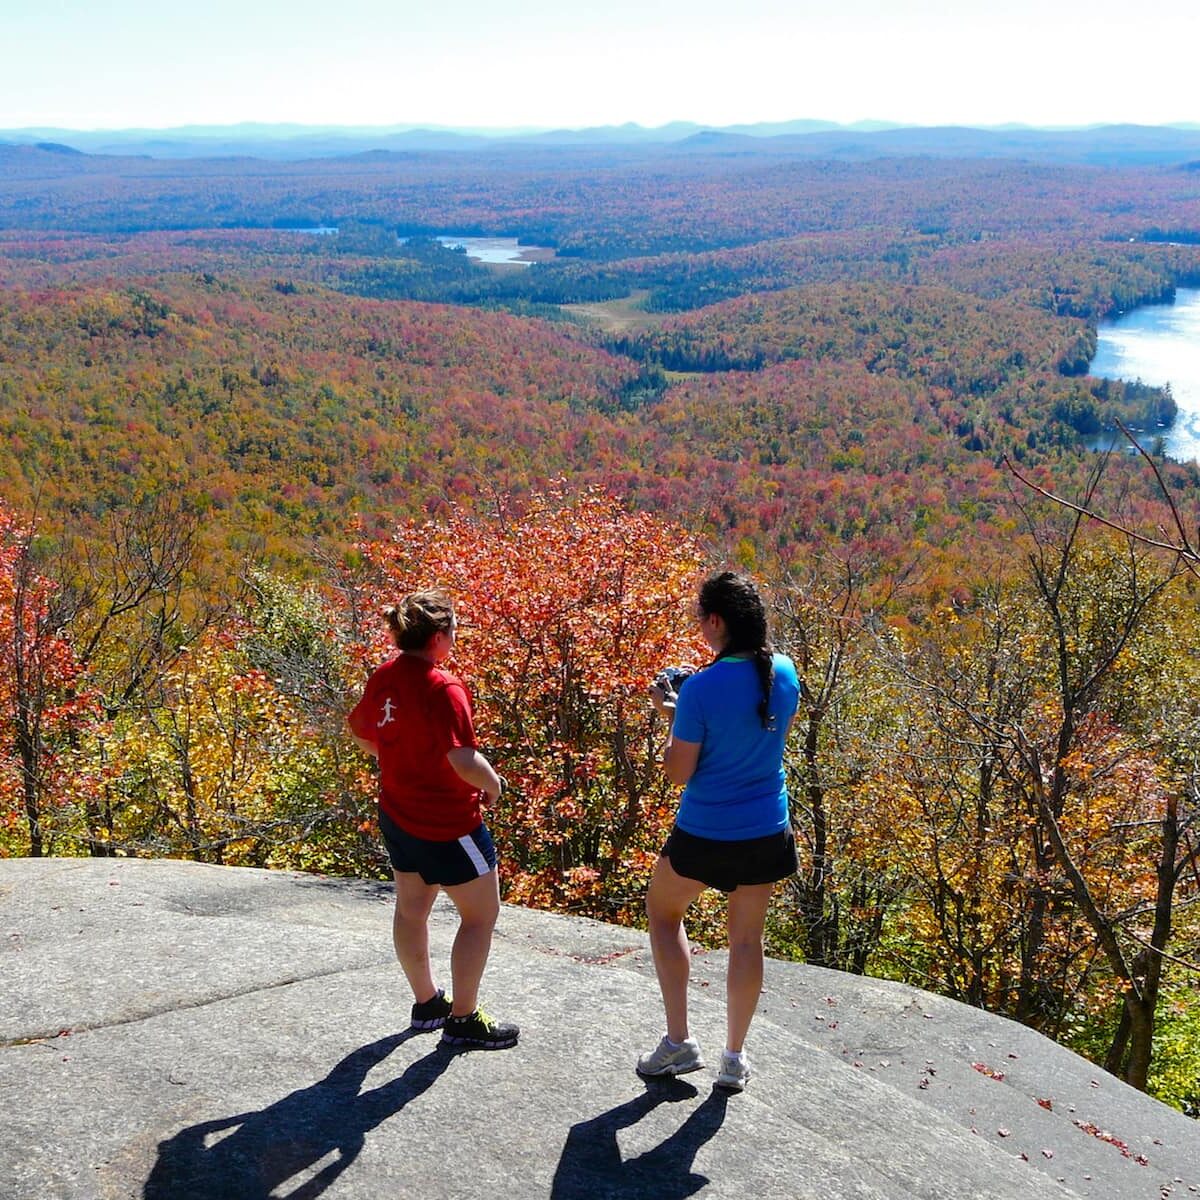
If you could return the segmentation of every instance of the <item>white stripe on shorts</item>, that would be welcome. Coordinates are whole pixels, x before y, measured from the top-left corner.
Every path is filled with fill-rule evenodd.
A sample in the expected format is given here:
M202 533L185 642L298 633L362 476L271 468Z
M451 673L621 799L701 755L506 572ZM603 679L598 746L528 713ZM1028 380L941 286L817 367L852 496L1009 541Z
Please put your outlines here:
M477 876L482 876L486 874L492 869L480 851L472 836L466 835L457 839L476 870Z

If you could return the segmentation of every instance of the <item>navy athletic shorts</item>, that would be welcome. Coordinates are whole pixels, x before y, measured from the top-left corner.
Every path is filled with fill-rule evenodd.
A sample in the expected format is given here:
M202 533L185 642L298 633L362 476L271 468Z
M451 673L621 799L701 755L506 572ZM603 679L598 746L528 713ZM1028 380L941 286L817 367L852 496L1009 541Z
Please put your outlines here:
M496 868L497 858L493 840L486 826L482 823L471 833L450 841L433 841L420 838L405 832L380 809L378 814L381 832L393 869L398 872L419 874L426 884L448 887L464 884Z
M661 852L678 874L724 892L731 892L741 885L756 885L775 882L794 874L798 868L794 835L790 826L780 832L752 839L729 841L710 839L688 833L674 826Z

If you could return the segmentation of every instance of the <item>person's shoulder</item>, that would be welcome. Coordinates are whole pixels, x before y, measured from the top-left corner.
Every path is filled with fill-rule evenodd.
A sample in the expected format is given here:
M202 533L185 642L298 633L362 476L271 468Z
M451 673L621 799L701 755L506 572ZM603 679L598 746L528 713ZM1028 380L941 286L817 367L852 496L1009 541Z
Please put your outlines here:
M368 680L368 686L376 686L394 676L397 670L397 666L402 656L396 655L381 664L373 670Z
M448 693L456 691L469 695L469 690L464 681L454 674L439 667L433 667L430 672L431 685L434 690Z
M798 673L794 661L787 655L777 652L772 655L775 673L777 677L781 677L792 683L798 682Z

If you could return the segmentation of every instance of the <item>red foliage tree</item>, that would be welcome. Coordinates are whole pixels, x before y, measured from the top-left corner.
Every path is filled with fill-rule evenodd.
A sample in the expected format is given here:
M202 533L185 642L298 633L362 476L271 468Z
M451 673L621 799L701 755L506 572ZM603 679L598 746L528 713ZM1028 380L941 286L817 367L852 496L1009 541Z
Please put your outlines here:
M53 850L54 824L48 824L49 815L71 811L87 789L91 773L70 767L79 726L91 712L91 702L81 687L81 669L54 611L55 586L35 569L32 529L21 525L9 510L0 505L0 853L27 853L37 858Z
M645 690L657 671L672 661L699 660L702 652L687 612L703 557L693 537L651 515L627 513L612 499L594 490L573 501L558 493L537 495L522 513L476 518L454 508L443 521L402 524L391 541L368 543L366 553L382 570L389 597L434 584L447 587L456 597L461 629L455 663L474 693L481 739L510 784L492 818L505 850L507 897L515 901L630 920L673 810L673 798L656 762L665 731L650 710ZM378 661L391 651L382 635L373 650Z

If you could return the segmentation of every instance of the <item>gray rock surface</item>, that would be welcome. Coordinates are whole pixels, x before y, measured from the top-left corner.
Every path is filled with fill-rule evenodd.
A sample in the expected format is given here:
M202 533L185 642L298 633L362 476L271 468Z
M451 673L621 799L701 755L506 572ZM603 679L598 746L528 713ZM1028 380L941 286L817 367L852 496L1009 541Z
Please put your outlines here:
M1200 1125L1116 1081L1078 1057L1019 1025L910 988L792 964L769 962L762 1005L747 1044L756 1072L746 1093L729 1097L713 1089L711 1069L668 1082L639 1080L631 1065L661 1034L661 1010L644 934L603 924L512 908L504 909L483 992L488 1009L523 1026L519 1047L503 1052L453 1052L406 1028L410 998L390 946L391 889L379 884L166 861L57 859L0 861L0 1192L4 1200L426 1198L780 1197L789 1200L1033 1199L1180 1200L1200 1195ZM723 954L695 955L692 1029L713 1061L723 1041ZM430 924L436 963L445 964L455 925L452 909L440 901Z

